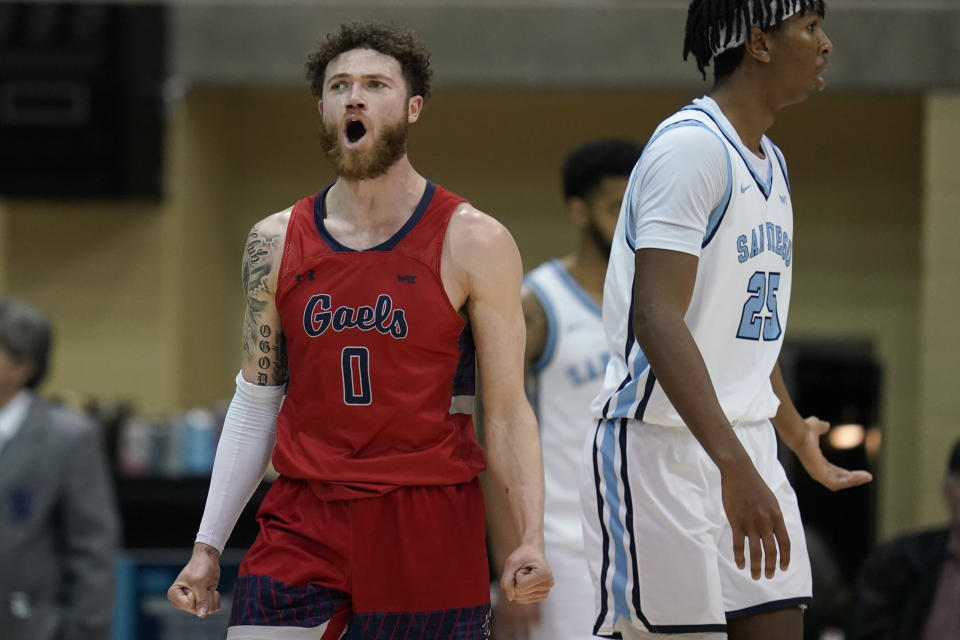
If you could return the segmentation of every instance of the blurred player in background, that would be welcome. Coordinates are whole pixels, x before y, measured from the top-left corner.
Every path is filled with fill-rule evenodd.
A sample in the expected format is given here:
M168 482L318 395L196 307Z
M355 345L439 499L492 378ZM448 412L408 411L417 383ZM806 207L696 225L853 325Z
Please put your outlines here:
M643 148L630 140L606 139L588 143L569 153L562 168L562 185L566 211L578 230L577 250L562 258L548 261L527 274L524 284L523 305L527 334L524 362L528 391L539 423L545 471L545 537L547 556L557 582L549 597L541 604L514 604L501 594L493 613L493 636L499 640L530 638L537 640L585 640L592 637L593 589L584 555L578 483L578 470L584 441L591 429L590 402L600 389L608 354L601 318L600 302L612 238L628 177ZM516 535L504 501L491 495L489 508L490 546L496 568L515 545Z

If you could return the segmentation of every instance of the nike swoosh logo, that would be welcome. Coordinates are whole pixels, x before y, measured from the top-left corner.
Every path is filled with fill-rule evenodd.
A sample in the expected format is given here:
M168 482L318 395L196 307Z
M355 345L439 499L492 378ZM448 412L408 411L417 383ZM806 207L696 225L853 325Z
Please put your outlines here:
M740 187L740 193L742 194L744 193L752 187L752 185L748 184L749 185L741 186Z

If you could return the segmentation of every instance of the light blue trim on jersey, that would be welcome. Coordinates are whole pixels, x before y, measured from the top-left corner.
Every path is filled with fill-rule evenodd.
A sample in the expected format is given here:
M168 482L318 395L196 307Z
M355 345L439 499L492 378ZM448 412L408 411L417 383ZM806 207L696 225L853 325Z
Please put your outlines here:
M792 194L789 178L784 156L779 148L774 144L768 140L776 155L781 168L782 174L787 187L788 193Z
M641 379L644 373L648 372L650 368L649 363L645 355L638 345L636 347L637 351L637 355L634 361L633 371L628 382L619 390L614 394L618 405L610 415L604 417L613 418L618 418L633 417L631 414L631 407L636 403L639 398L639 391ZM629 358L629 353L625 355Z
M633 232L634 222L632 193L639 171L640 162L644 154L653 142L669 130L683 126L702 126L708 130L710 129L699 121L691 119L676 122L664 127L653 135L646 144L631 174L624 198L624 203L627 208L626 212L625 231L627 243L631 250L636 253L636 244Z
M701 249L707 246L714 236L727 210L731 197L733 185L733 178L732 165L729 152L724 148L726 152L727 166L727 184L724 196L719 204L711 213L709 217L704 239L701 245Z
M547 333L546 340L543 352L540 357L530 366L533 372L538 373L548 365L555 354L558 337L559 322L557 313L545 291L536 283L529 278L525 278L524 282L535 294L547 318Z
M572 276L559 259L553 259L548 262L556 272L561 281L565 284L571 293L592 313L598 317L602 317L602 311L599 305L595 301Z
M633 234L632 193L639 170L640 160L638 160L631 172L622 205L625 209L626 218L624 226L625 237L628 246L632 252L636 253L636 244Z
M612 420L605 420L603 437L600 447L600 452L602 459L602 469L605 485L605 501L607 505L610 540L614 553L613 573L610 590L613 596L614 604L613 625L621 615L630 619L627 597L627 551L624 545L627 536L624 525L620 517L621 502L618 490L618 479L615 466L616 456L616 423Z
M725 194L716 208L710 214L701 249L705 247L713 237L722 219L730 200L732 189L732 166L728 151L727 154L727 185ZM688 119L671 123L655 133L645 145L643 152L656 140L665 133L676 128L688 126L699 126L714 135L727 151L721 136L703 122L695 119ZM634 184L635 174L639 165L639 160L630 179L625 198L628 206L628 215L625 227L628 245L632 251L636 252L636 244L633 235L633 217L631 192Z
M773 180L772 164L769 153L765 153L769 171L767 180L763 181L753 168L752 164L746 156L744 152L744 148L739 137L735 131L729 131L713 113L707 109L698 105L694 104L683 107L680 111L698 111L704 114L711 119L726 139L737 151L754 180L766 199L769 199L771 192ZM761 146L763 146L763 141L767 136L763 136L761 140Z

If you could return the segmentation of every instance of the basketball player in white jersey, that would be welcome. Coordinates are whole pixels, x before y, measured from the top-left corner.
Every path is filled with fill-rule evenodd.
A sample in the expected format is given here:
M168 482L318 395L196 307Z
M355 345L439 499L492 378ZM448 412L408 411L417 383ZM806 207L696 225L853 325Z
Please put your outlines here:
M527 334L525 364L528 392L540 426L545 475L544 544L556 583L548 599L538 604L516 604L499 597L492 616L493 639L502 640L587 640L593 637L593 588L584 556L578 478L583 443L591 430L590 402L600 390L604 370L609 357L601 319L600 301L611 243L628 177L643 148L638 143L622 139L607 139L590 142L568 154L561 173L566 210L579 231L575 252L542 264L526 275L522 297ZM502 555L513 549L510 517L490 518L490 545L496 567ZM494 503L500 493L488 492Z
M802 610L811 600L811 576L796 498L777 459L776 430L813 478L834 490L869 482L869 473L848 471L827 463L817 441L829 426L815 418L802 419L789 399L777 362L787 320L795 252L790 187L783 155L764 134L779 111L825 86L821 76L833 45L822 30L823 0L693 0L689 7L684 55L693 54L701 72L712 62L716 81L710 94L666 119L655 131L630 178L617 225L604 289L603 320L611 354L603 389L594 402L595 432L585 451L582 491L585 544L597 591L593 633L624 638L727 638L734 640L801 640Z

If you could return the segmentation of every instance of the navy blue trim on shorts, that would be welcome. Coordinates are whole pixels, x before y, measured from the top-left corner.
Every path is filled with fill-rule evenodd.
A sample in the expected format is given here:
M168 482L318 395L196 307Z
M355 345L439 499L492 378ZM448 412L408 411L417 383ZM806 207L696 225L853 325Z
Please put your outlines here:
M610 537L604 522L604 505L600 487L601 485L599 469L597 461L598 452L596 442L599 430L606 419L600 418L598 422L592 447L592 458L595 488L599 522L602 535L602 550L603 556L600 580L600 611L593 627L592 633L597 636L600 628L607 615L608 611L606 580L609 567L609 553Z
M760 613L799 606L809 606L812 602L812 597L800 597L773 601L725 613L726 619L736 619Z
M653 625L643 624L645 630L650 633L661 634L671 634L712 633L723 633L727 631L727 625L723 624L687 625ZM605 635L594 632L593 635L602 638L614 638L622 640L622 634L619 632L614 632L609 635Z
M640 589L638 575L638 563L636 541L633 524L633 514L632 495L628 475L628 467L627 444L628 418L623 418L620 422L619 442L621 457L621 479L623 483L626 529L629 536L629 543L628 547L632 563L633 576L632 597L634 609L643 624L649 624L642 612L640 597Z
M718 633L726 632L727 628L727 624L704 624L702 625L657 625L648 627L649 632L660 634L680 634L703 633Z

